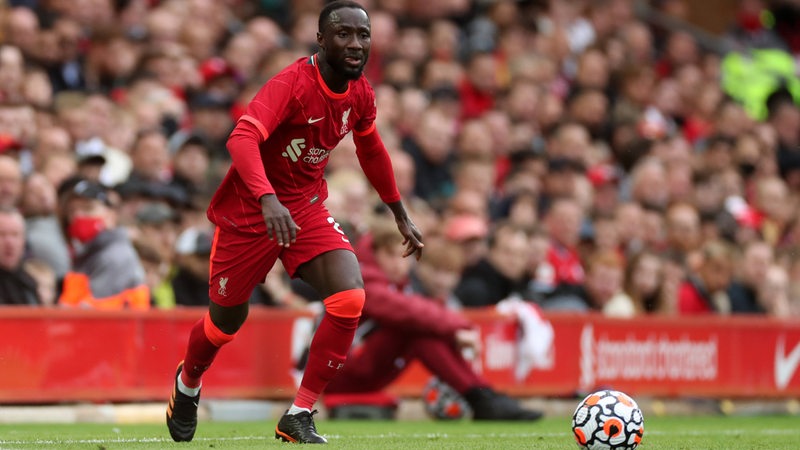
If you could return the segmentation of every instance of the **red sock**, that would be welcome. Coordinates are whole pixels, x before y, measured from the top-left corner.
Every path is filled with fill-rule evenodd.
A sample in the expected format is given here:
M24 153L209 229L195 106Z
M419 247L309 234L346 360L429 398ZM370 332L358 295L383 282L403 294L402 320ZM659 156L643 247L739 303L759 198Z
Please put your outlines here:
M357 327L364 298L364 289L354 289L337 293L325 299L326 312L312 340L307 363L301 384L294 402L297 407L312 409L318 398L329 382L343 366Z
M183 369L181 372L181 379L186 386L192 388L200 386L202 375L211 365L220 347L233 339L235 335L225 334L214 325L208 313L194 325L190 333L189 340L185 356Z

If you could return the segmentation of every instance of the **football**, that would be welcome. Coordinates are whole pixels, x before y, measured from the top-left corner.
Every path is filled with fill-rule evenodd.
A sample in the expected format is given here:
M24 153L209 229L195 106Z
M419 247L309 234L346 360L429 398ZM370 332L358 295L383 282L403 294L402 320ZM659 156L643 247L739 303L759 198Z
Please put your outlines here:
M464 398L449 385L434 377L428 382L423 391L423 398L425 409L429 416L435 419L444 420L459 420L471 414L471 408Z
M631 397L624 393L612 390L600 390L589 395L579 403L573 415L572 422L572 430L579 447L586 450L634 450L641 441L644 431L643 415L637 404Z

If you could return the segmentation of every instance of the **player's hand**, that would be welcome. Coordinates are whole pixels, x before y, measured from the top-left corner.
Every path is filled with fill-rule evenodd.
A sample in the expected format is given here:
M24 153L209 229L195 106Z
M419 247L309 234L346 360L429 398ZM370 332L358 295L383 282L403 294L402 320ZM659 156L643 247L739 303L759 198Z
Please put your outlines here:
M411 219L407 215L396 218L398 229L404 238L403 244L406 248L403 254L403 257L407 257L413 254L418 261L422 255L422 250L424 246L421 233Z
M476 354L479 354L481 349L481 343L479 331L475 329L460 329L456 331L454 336L456 344L460 349L468 349L472 351Z
M260 201L262 209L262 215L266 225L268 238L271 240L277 240L278 244L284 247L288 247L296 241L297 231L301 229L294 221L288 209L282 205L274 194L268 194L261 197Z

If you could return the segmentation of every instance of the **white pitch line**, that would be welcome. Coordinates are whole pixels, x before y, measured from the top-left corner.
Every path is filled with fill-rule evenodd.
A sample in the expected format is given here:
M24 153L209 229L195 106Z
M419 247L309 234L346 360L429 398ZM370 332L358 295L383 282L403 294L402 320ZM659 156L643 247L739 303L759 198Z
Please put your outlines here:
M115 438L113 439L75 439L53 440L0 440L0 445L29 445L33 444L40 445L86 444L112 444L135 443L145 443L172 442L172 439L164 438ZM197 437L193 441L238 441L261 440L267 440L268 436L236 436L232 437L208 438Z
M552 437L568 437L572 435L568 432L550 432L546 433L526 432L524 433L492 433L480 434L474 433L464 434L432 433L415 433L411 434L389 433L370 435L347 436L339 434L322 434L326 437L332 439L356 438L365 439L398 438L427 439L472 438L476 439L485 438L515 438ZM76 444L111 444L173 442L167 438L117 438L115 439L76 439L54 440L0 440L0 446L7 445L53 445ZM226 442L271 440L273 436L234 436L230 437L209 438L197 437L193 441ZM696 436L713 435L738 435L746 432L739 429L729 430L685 431L681 434ZM782 435L800 434L800 429L761 429L745 431L749 434ZM669 432L655 430L648 430L644 435L665 435Z

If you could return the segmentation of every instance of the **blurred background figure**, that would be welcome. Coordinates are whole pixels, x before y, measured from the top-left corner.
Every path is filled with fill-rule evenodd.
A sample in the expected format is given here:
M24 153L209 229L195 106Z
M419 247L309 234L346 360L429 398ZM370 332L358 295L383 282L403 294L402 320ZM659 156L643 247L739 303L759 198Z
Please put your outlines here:
M712 313L723 315L731 313L731 303L728 294L728 290L732 280L733 270L733 253L729 245L720 241L713 241L704 244L701 249L697 264L680 286L678 297L678 310L680 314L689 314Z
M498 223L491 232L489 237L487 254L482 258L475 265L465 268L461 279L454 292L463 306L468 307L476 307L493 305L515 294L519 296L525 296L529 279L529 237L525 229L509 223Z
M209 264L208 258L211 252L212 244L212 236L208 230L194 227L185 230L178 236L175 245L175 272L171 279L172 288L175 294L175 304L182 306L207 306L210 301L208 292Z
M34 172L27 177L24 183L24 189L20 204L20 208L25 218L26 226L26 239L30 256L47 264L54 273L57 279L61 280L69 270L72 264L70 252L57 214L57 194L56 189L42 173Z
M438 243L432 244L436 254L432 263L424 263L417 285L435 293L435 297L424 296L410 290L411 274L415 261L402 256L405 250L402 237L396 231L396 226L392 220L383 219L375 222L357 248L367 295L357 334L360 338L353 346L349 362L327 388L327 394L369 393L383 390L402 374L412 361L418 360L435 376L454 389L470 406L474 420L537 420L542 416L542 412L525 409L515 400L494 390L473 368L463 355L480 353L480 339L475 325L459 313L448 308L447 299L456 282L452 270L458 267L457 254L446 255L447 248ZM435 272L442 277L433 283L434 273L427 273L440 264L451 267Z
M77 179L63 186L61 219L73 256L72 270L64 276L62 291L58 303L65 306L105 309L150 309L150 296L141 262L124 228L117 226L117 218L108 188L87 180Z
M7 305L22 305L35 306L43 304L38 289L36 279L25 270L23 263L25 252L25 221L21 214L11 206L0 206L0 304Z
M9 207L14 207L18 206L22 193L23 175L19 163L17 160L7 155L0 155L0 206Z

